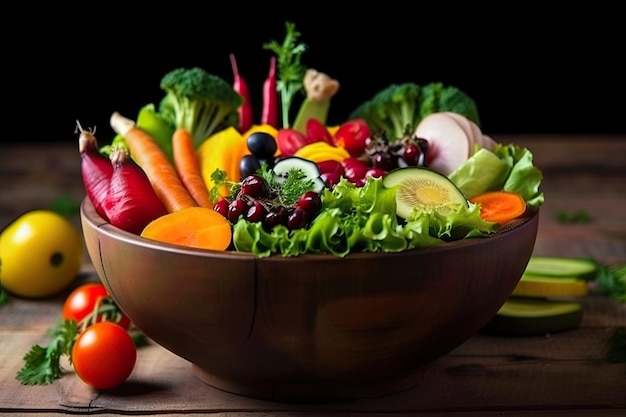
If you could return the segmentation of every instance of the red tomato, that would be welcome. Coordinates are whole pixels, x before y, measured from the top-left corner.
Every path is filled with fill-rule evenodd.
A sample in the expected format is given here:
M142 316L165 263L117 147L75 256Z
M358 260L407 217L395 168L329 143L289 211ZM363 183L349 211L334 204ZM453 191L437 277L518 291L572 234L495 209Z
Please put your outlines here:
M112 322L98 322L86 328L84 332L79 335L72 349L71 360L77 376L88 385L98 390L105 390L114 388L120 385L130 376L136 363L137 353L136 347L130 334L122 327Z
M280 151L282 157L286 157L291 156L301 148L306 145L313 142L305 135L298 131L294 129L288 128L283 128L278 130L276 138L277 146Z
M306 126L306 135L311 142L325 141L329 144L333 145L333 140L332 136L326 127L322 122L317 119L313 118L308 118Z
M97 283L88 283L80 286L75 289L69 294L64 303L61 317L65 320L74 320L78 323L94 311L96 305L101 300L110 297L104 285ZM130 319L120 312L121 316L119 323L124 329L129 329L130 325ZM102 322L102 315L97 319Z
M334 145L340 147L344 147L351 156L360 156L366 150L366 141L371 135L371 130L364 119L353 119L343 123L339 128L338 128L333 137Z

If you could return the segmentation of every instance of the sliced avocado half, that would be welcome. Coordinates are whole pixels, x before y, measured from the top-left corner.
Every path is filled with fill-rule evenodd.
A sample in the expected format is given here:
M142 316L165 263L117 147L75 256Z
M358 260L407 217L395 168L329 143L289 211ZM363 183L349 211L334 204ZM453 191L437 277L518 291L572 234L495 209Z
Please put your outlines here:
M425 167L403 167L390 171L383 179L383 185L388 188L397 187L396 195L397 211L398 216L405 219L410 217L416 208L440 210L444 212L452 205L462 204L467 206L468 202L464 195L454 183L443 174Z
M565 300L548 300L539 298L513 297L508 299L493 318L483 328L480 332L509 336L535 336L575 329L580 326L583 316L583 306L580 302Z

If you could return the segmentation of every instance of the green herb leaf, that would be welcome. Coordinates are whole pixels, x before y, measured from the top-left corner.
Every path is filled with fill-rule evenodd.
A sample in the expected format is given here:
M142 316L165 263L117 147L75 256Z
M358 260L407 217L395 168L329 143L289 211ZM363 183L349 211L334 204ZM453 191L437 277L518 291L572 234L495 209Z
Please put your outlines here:
M289 118L290 109L296 94L303 91L303 79L306 72L306 67L301 64L301 56L309 48L306 44L296 42L301 34L296 30L294 22L285 22L286 32L285 38L282 44L274 40L263 45L263 48L270 50L276 54L278 74L277 89L281 97L282 123L285 128L290 127Z
M72 320L66 320L64 321L59 321L55 327L49 329L48 335L53 338L52 342L46 346L35 345L25 354L24 359L25 364L18 372L16 377L23 385L46 385L61 377L63 370L60 364L60 358L64 355L70 355L75 340L78 334L78 327L76 322Z

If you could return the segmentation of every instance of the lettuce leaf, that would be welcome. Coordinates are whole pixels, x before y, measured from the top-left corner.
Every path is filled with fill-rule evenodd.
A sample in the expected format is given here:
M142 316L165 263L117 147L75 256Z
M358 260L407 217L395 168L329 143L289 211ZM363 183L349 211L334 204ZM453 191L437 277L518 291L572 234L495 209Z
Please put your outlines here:
M277 254L288 257L304 254L330 254L341 257L357 252L398 252L410 249L437 245L451 240L485 236L497 230L497 225L481 220L478 206L473 204L456 206L446 215L434 210L419 212L411 219L401 224L396 214L395 190L383 186L381 178L369 178L363 187L358 187L343 178L332 190L326 189L322 197L323 209L308 227L290 231L284 226L278 226L269 231L264 229L260 222L253 223L241 218L234 226L233 240L236 250L252 253L259 257L265 257Z
M527 148L514 144L502 144L498 143L492 150L482 148L475 152L467 161L448 176L463 193L468 198L487 191L504 190L515 192L523 196L528 206L539 207L544 201L544 194L539 190L543 177L542 172L533 163L533 155Z

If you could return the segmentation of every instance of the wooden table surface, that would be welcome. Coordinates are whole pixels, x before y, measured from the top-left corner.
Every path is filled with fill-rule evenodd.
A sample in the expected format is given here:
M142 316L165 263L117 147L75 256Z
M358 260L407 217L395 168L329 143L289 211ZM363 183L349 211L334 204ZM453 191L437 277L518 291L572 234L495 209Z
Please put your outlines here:
M608 339L618 327L626 326L626 306L603 295L591 283L589 296L583 298L584 312L582 326L576 330L530 337L499 337L480 333L427 367L415 388L384 397L341 402L304 404L282 403L249 398L224 392L207 385L195 377L189 363L154 343L140 348L134 372L126 383L112 392L96 392L84 385L66 365L67 374L48 386L23 386L14 377L23 364L23 355L35 344L48 344L45 333L60 316L63 295L45 300L27 300L14 297L0 309L0 414L28 416L50 414L161 415L206 414L225 416L393 415L448 416L544 415L559 416L626 416L626 364L607 362ZM493 138L501 142L514 142L529 148L544 176L542 188L545 196L534 254L543 255L592 257L606 264L626 262L626 136L526 136L502 135ZM77 147L70 143L32 145L0 144L0 230L25 210L47 207L62 194L80 200L83 196ZM559 213L574 213L581 210L591 215L591 223L563 224L556 220ZM97 280L89 261L86 257L83 270L77 282Z

